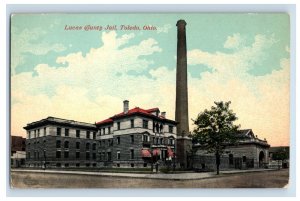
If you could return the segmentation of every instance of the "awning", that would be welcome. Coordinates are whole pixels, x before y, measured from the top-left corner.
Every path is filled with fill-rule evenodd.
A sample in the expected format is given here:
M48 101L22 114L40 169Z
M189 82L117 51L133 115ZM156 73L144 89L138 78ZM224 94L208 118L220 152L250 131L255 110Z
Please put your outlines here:
M142 149L141 151L142 157L151 157L151 152L150 151L146 149Z
M173 158L174 157L174 153L171 148L168 148L167 152L168 156L168 157L172 157Z
M156 156L160 155L160 150L158 149L154 149L153 151L153 155Z

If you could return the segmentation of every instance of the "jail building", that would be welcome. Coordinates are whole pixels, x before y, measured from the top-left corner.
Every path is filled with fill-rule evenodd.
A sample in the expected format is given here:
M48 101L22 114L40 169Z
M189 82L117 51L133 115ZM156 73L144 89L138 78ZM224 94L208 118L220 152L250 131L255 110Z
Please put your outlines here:
M96 138L97 130L96 126L92 124L52 117L49 117L38 121L27 124L24 128L27 132L26 141L26 166L29 167L51 168L70 167L97 167L97 142Z
M99 163L100 167L140 167L138 168L149 167L154 162L153 157L156 163L158 160L162 166L168 161L174 160L174 156L176 135L176 122L167 118L166 116L166 112L160 112L159 108L144 109L136 107L129 109L129 101L126 99L123 103L123 112L115 115L107 119L98 122L96 125L99 135L96 137L99 142L99 148L98 150L100 158Z

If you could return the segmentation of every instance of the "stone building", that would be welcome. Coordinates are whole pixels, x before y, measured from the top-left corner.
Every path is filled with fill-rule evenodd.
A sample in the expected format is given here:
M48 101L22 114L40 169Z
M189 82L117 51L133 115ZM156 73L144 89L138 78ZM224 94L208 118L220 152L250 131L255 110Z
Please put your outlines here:
M26 167L53 168L80 168L113 167L149 167L154 162L159 161L162 165L168 161L172 161L174 154L176 134L176 122L166 118L166 113L161 111L157 108L145 110L137 107L129 110L129 101L124 101L124 111L98 123L92 124L52 117L51 117L27 124L24 128L27 132L26 143Z
M221 156L220 169L236 169L259 168L264 168L268 165L269 159L269 155L268 151L270 146L265 139L263 140L259 139L253 132L250 128L245 130L241 130L236 134L240 139L236 145L227 146L224 152ZM194 169L206 171L211 170L216 170L216 161L214 153L209 153L198 144L194 144L193 149L193 167Z
M150 167L154 161L153 158L163 164L167 161L171 161L174 156L176 133L176 122L166 118L166 113L161 111L157 108L147 109L147 110L137 107L129 110L129 101L125 100L123 103L123 112L101 121L96 124L99 134L96 139L99 141L99 147L98 151L100 156L99 162L100 166L117 167Z
M26 167L41 167L45 168L62 167L96 167L97 155L97 143L96 139L97 129L95 125L76 121L52 117L49 117L45 119L27 124L24 128L27 132L26 143Z

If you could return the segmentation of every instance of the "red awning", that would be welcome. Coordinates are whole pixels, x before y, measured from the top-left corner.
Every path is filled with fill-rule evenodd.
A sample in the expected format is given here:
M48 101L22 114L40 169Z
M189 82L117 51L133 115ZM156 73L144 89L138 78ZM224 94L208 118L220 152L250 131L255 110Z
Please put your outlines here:
M160 155L160 150L158 149L154 149L153 151L153 155L156 156Z
M171 148L168 148L167 153L168 153L168 157L172 157L173 158L174 157L174 153Z
M141 154L142 152L142 157L151 157L151 152L150 151L146 149L142 149Z

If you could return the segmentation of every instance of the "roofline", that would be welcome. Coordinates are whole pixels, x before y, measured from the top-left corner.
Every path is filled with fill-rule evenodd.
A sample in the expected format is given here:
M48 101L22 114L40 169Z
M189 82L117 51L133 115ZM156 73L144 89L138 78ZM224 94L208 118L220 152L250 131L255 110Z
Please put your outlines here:
M95 124L93 124L71 120L59 118L53 117L47 117L47 118L37 121L30 123L29 123L24 127L22 127L26 130L33 128L34 128L45 125L57 125L73 127L77 128L94 129L96 130L97 129ZM56 121L56 119L61 120L66 120L62 122ZM71 124L74 123L76 124Z
M147 114L140 112L133 112L135 113L120 115L122 116L115 116L109 117L114 120L121 119L125 117L138 116L142 116L151 118L162 121L165 122L163 121L167 122L172 123L177 125L178 123L178 122L165 118L164 119L160 118L157 116L151 114Z

